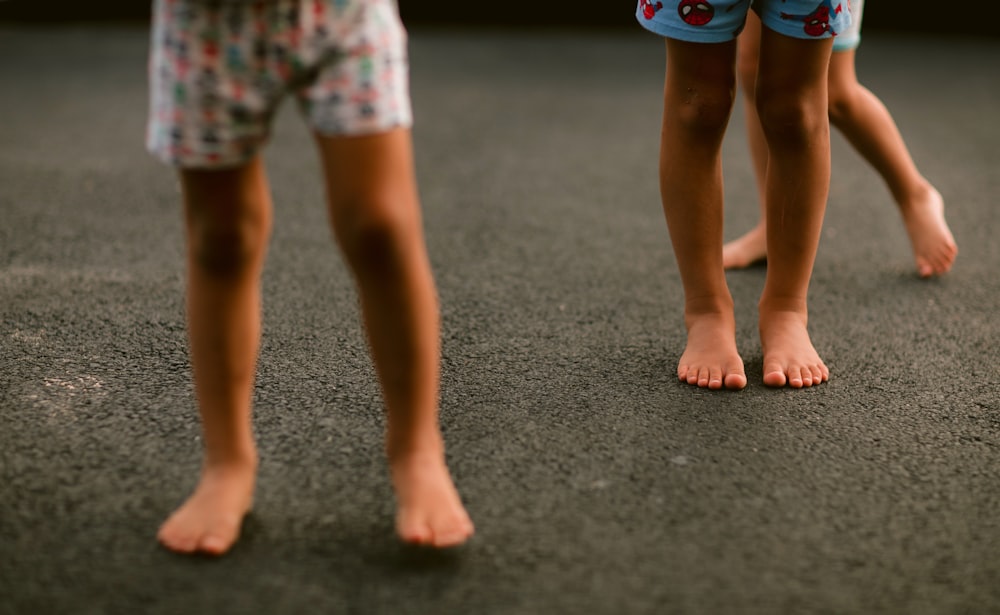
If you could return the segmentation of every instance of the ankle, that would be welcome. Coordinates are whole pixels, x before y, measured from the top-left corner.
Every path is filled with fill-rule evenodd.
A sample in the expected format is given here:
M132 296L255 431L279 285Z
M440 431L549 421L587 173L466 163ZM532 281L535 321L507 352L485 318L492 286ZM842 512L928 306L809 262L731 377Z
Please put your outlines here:
M763 317L780 313L791 314L796 314L805 318L808 313L807 301L805 297L788 296L784 297L762 297L758 304L758 313Z
M932 200L937 192L932 184L922 177L918 180L911 182L908 188L900 191L894 195L901 213L905 215L919 208L923 207Z
M406 465L417 461L444 460L444 441L437 427L426 430L422 433L417 433L415 429L410 433L399 435L390 433L386 440L386 455L391 466Z
M733 317L735 305L731 296L727 292L726 294L712 295L690 298L686 298L684 312L686 320L698 319L702 317L711 316Z
M203 459L203 465L206 470L229 470L244 471L248 470L255 472L259 464L258 455L255 448L251 446L248 450L247 448L222 451L216 450L206 450Z

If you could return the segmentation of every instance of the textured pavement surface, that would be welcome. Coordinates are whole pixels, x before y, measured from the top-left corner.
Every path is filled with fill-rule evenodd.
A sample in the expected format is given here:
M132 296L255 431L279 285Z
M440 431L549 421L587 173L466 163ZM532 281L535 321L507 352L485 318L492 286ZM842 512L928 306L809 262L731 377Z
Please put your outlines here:
M673 372L684 340L681 287L660 209L656 175L663 64L662 42L646 33L411 31L416 149L428 240L443 307L443 422L452 469L479 531L469 546L440 556L403 548L393 539L391 494L381 453L382 409L358 321L353 286L327 232L315 151L291 104L281 114L267 156L276 203L275 228L265 279L265 332L255 399L262 463L256 505L236 550L219 561L174 556L155 545L155 527L192 487L200 460L185 333L179 196L172 173L144 153L146 32L141 28L0 28L0 613L348 613L371 614L788 613L1000 613L1000 274L1000 207L1000 82L983 68L1000 65L1000 42L870 34L861 48L858 73L892 110L921 170L940 188L961 253L952 274L931 282L916 279L906 235L885 186L838 135L833 139L834 179L812 288L810 324L814 342L833 372L831 382L803 392L763 387L755 307L766 272L762 267L729 274L750 384L742 393L700 391L678 383ZM728 239L751 227L757 210L739 111L725 147Z

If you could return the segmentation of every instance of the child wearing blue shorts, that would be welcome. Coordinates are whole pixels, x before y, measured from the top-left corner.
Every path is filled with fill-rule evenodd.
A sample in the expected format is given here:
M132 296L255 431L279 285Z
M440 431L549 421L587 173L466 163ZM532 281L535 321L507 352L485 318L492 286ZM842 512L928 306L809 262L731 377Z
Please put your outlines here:
M862 0L851 0L852 25L835 38L828 77L830 121L885 181L904 221L919 277L929 278L949 271L959 251L944 216L944 202L939 192L918 170L892 117L881 100L858 81L855 68L856 50L861 41L860 31L864 4ZM766 214L763 190L768 162L767 150L754 103L761 30L760 20L751 15L739 40L738 65L739 79L743 93L748 139L758 186L758 197L761 210L760 220L754 228L724 246L723 258L726 269L747 267L766 258Z
M406 38L394 0L155 0L150 65L151 107L147 138L150 152L178 169L186 223L188 280L187 309L193 370L203 434L204 457L199 481L193 493L162 525L157 538L175 552L220 555L235 543L253 496L258 458L251 427L251 401L261 326L260 279L272 217L271 198L261 156L277 106L285 95L295 96L314 134L326 181L327 203L335 235L356 280L371 350L388 414L386 449L397 502L396 531L405 542L445 547L463 543L474 531L445 464L443 440L438 425L439 333L437 297L423 237L412 155Z
M752 9L764 24L755 102L770 157L765 186L768 219L777 221L768 227L767 244L769 263L766 282L758 306L765 386L809 387L829 380L829 371L812 344L808 331L807 293L818 243L830 177L829 126L827 115L827 71L834 37L851 25L846 0L639 0L635 16L642 26L666 39L666 68L660 158L660 183L663 206L685 293L686 346L679 360L677 376L688 384L715 389L742 389L747 382L743 361L736 346L734 306L723 268L723 192L721 149L733 102L736 80L736 41Z

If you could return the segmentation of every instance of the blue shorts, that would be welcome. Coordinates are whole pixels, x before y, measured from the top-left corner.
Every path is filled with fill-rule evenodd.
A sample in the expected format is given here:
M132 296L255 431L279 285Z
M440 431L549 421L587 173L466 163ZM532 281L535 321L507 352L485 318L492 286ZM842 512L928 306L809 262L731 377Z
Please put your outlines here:
M747 13L752 7L759 15L764 26L781 34L800 39L829 38L847 30L851 22L848 0L638 0L636 17L643 27L662 36L683 41L701 43L719 43L733 40L744 28Z
M833 48L833 52L838 52L854 50L859 46L861 39L860 31L864 6L864 0L850 0L851 25L844 32L839 32L834 41Z

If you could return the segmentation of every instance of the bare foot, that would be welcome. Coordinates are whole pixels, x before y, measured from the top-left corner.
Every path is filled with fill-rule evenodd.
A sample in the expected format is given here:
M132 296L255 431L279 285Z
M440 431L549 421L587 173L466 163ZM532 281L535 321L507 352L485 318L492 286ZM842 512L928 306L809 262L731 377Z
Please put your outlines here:
M763 377L765 385L775 387L789 386L793 388L809 387L829 380L829 371L815 350L807 331L807 317L802 313L796 311L766 310L762 308L760 312L760 334L763 353Z
M251 507L256 473L256 462L206 465L194 493L166 520L159 530L157 539L167 548L178 553L191 554L198 553L217 556L227 552L238 538L243 518Z
M924 278L943 274L949 271L958 252L953 236L945 220L943 199L938 191L928 184L921 197L912 200L906 204L901 204L900 208L913 250L919 275Z
M677 373L679 379L689 384L711 389L743 389L747 383L743 362L738 352L735 341L735 321L731 314L725 315L713 313L685 316L688 332L686 348L680 359Z
M401 540L410 544L440 548L457 546L468 540L474 534L474 526L461 501L441 453L434 452L410 454L391 461L391 473L397 501L396 530Z
M723 249L723 265L725 269L739 269L748 267L762 261L766 260L766 226L763 222L759 224L737 239L724 244Z

